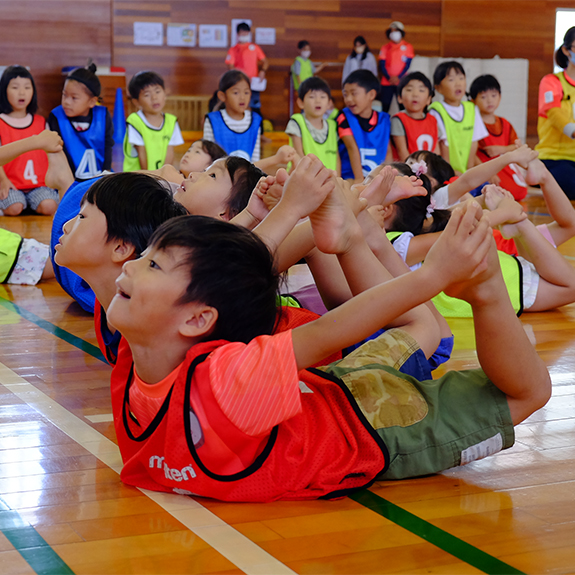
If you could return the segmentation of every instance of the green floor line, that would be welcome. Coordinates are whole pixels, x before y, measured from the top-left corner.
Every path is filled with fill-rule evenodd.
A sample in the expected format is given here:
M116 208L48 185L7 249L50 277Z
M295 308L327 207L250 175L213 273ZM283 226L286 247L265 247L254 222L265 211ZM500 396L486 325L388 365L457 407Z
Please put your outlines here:
M9 508L5 503L0 500L0 530L36 573L38 575L74 575L74 571L69 567L33 527L22 518L16 511Z
M511 566L471 545L409 512L368 490L364 490L350 495L350 498L439 548L466 563L490 575L525 575L523 572Z
M107 363L99 348L84 340L43 319L31 312L19 306L11 301L0 296L0 305L13 312L55 336L63 340L82 351L103 362Z

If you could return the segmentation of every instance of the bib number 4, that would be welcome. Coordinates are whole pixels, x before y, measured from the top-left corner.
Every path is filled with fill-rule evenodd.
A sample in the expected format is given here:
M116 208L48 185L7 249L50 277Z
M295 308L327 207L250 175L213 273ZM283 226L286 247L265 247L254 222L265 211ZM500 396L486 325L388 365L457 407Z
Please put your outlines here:
M34 186L38 184L38 178L36 174L35 175L34 164L33 159L29 159L26 164L23 175L24 179L31 182Z
M96 158L96 154L94 149L86 149L78 166L75 173L75 177L78 179L87 179L92 178L98 176L101 172L98 168Z

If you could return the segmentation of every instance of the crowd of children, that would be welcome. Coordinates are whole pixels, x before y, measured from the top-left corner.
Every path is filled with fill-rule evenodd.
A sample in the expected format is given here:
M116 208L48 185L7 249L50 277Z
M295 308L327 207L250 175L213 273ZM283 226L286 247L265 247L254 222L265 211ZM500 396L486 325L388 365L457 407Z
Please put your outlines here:
M402 24L394 21L387 32L391 44L379 55L386 97L393 91L402 110L392 117L376 105L382 94L380 80L364 63L368 43L359 35L342 85L343 109L335 111L330 87L311 61L310 43L302 40L292 72L300 112L292 115L285 129L290 141L272 156L262 154L263 121L252 86L254 78L264 79L268 63L245 22L238 26L238 44L231 49L202 133L174 167L174 147L185 143L176 117L164 111L166 94L163 78L153 71L138 72L129 82L128 93L138 111L128 116L122 173L112 174L113 126L107 109L99 104L101 88L93 63L66 76L60 105L45 120L39 116L35 82L26 67L9 66L0 81L0 215L15 216L27 208L53 217L50 247L0 228L0 282L32 284L55 276L62 288L94 317L99 345L113 368L111 386L115 428L124 464L122 480L142 488L240 501L339 497L383 479L398 479L442 471L512 446L515 426L548 401L550 377L516 317L523 311L540 311L575 302L575 270L555 248L575 235L575 210L538 154L519 141L511 123L495 114L502 95L497 78L487 74L473 80L468 101L465 69L455 60L440 63L432 82L421 72L407 73L413 54ZM449 358L454 338L444 317L473 317L480 370L449 373L433 381L432 370ZM280 273L305 258L316 290L325 305L319 314L281 291ZM535 228L520 206L530 184L540 186L554 223Z

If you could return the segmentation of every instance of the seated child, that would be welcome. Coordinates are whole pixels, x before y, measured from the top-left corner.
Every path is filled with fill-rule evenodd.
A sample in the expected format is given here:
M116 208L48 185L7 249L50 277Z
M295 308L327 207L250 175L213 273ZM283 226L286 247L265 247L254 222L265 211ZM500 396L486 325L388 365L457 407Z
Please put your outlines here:
M144 169L156 170L160 168L165 164L173 164L174 146L183 145L184 141L175 115L163 112L166 99L163 79L156 73L152 71L142 71L133 76L128 87L129 94L133 102L138 108L138 112L130 114L126 120L127 130L124 141L124 158L123 171L134 171Z
M372 109L372 104L378 93L379 83L376 77L368 70L355 70L344 80L343 91L343 98L346 106L339 115L337 121L340 141L339 148L342 175L343 179L353 179L360 184L368 173L382 163L391 161L392 157L390 135L390 116L385 112L378 112Z
M466 94L466 80L464 68L457 61L447 61L438 65L434 73L434 82L435 90L443 96L444 102L433 102L429 107L430 113L434 115L437 120L441 135L440 144L441 154L447 162L451 164L456 173L462 173L475 164L478 141L488 136L479 110L472 102L462 101Z
M46 153L40 149L35 149L19 156L0 168L0 215L13 216L19 215L27 206L38 214L51 215L55 212L58 200L57 192L47 187L44 180L48 164ZM5 69L0 80L0 145L4 146L13 142L39 134L46 129L46 120L37 114L38 102L34 80L29 71L22 66L14 65Z
M403 77L398 84L398 102L403 105L405 111L400 111L391 118L391 131L394 147L394 158L404 163L409 155L419 150L425 150L438 153L439 145L438 125L435 117L427 112L427 107L431 104L431 100L434 94L431 83L427 77L420 72L413 72Z
M296 57L291 67L291 71L294 89L297 93L302 82L311 77L321 72L326 65L326 63L322 63L317 68L310 59L311 53L311 47L308 41L302 40L298 42L297 47L300 52L300 55Z
M547 402L550 395L550 377L510 306L497 266L490 230L478 204L456 209L452 220L421 269L378 285L363 281L365 291L315 321L272 335L277 316L275 300L278 279L269 250L254 234L225 222L193 216L173 219L157 231L141 259L126 263L108 312L109 321L120 330L129 345L121 345L111 384L116 433L124 464L121 477L125 483L148 489L234 501L299 500L341 496L370 485L374 480L397 479L437 472L479 458L478 444L488 446L487 455L513 445L513 427ZM330 353L363 338L438 292L451 287L450 291L469 301L474 310L478 358L485 371L452 372L433 382L408 379L394 368L393 352L418 345L401 327L362 347L340 362L318 369L307 369ZM373 256L346 201L332 192L316 212L328 188L320 179L274 208L293 223L310 212L316 244L323 251L336 254L349 280L362 283Z
M327 110L331 96L331 91L328 84L322 79L317 77L310 77L299 86L297 103L302 112L293 114L288 123L285 131L290 137L290 143L299 155L303 156L311 153L318 157L328 169L340 172L340 165L337 150L337 131L335 121L323 118Z
M35 285L42 279L48 279L55 277L49 255L49 246L43 244L32 238L22 238L19 234L0 228L0 283ZM62 140L58 134L45 129L41 134L35 135L6 144L0 147L0 166L9 162L21 155L31 151L40 149L46 152L58 152L62 150Z
M489 135L478 142L477 157L483 162L516 148L517 135L512 125L504 118L494 115L501 101L501 86L495 77L491 75L482 75L475 79L470 88L470 96L480 112ZM527 185L521 172L515 164L509 164L492 179L492 183L498 184L512 193L516 200L522 200L527 195Z
M186 179L191 172L200 172L205 170L216 160L227 156L226 152L216 143L205 139L201 139L194 142L182 157L180 161L179 170Z
M64 142L64 150L71 170L76 180L84 180L92 178L104 171L110 171L112 164L112 149L114 144L112 119L106 107L97 105L100 99L101 85L96 73L96 65L92 63L86 68L77 68L67 75L62 94L62 104L54 109L49 115L48 124L51 130L59 133Z
M228 155L236 155L253 162L257 162L261 155L262 116L249 110L251 94L250 81L246 74L239 70L233 69L224 73L219 82L217 94L218 100L222 103L222 107L216 111L210 112L205 116L203 138L217 143L225 150Z

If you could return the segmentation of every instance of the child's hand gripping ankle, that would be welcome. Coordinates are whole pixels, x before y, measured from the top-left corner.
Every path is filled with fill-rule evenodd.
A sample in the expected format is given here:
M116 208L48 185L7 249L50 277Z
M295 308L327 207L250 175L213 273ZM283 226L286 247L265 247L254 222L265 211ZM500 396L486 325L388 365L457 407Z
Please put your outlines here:
M48 153L55 153L59 152L63 150L63 141L59 134L48 129L47 129L39 133L37 137L37 141L38 149L41 149Z
M493 241L492 230L480 206L475 201L469 201L454 210L444 231L429 252L422 267L431 271L430 281L437 282L438 291L448 291L449 286L456 286L473 278L487 269L487 262L486 257Z
M506 154L507 158L509 159L509 163L514 163L519 165L525 169L527 169L530 162L538 157L538 152L533 150L526 145L521 145L516 149Z
M528 185L533 186L539 185L543 183L548 178L549 172L547 168L543 162L537 158L530 162L527 168L527 172L525 176L525 180Z
M260 178L250 197L247 207L248 212L256 222L261 222L280 200L282 196L285 183L288 177L286 170L282 168L278 170L275 176L267 176Z
M520 233L516 225L528 218L523 210L522 206L516 201L511 193L501 187L493 185L487 185L482 191L486 206L489 211L487 215L491 227L498 227L505 238L510 238L515 237Z

